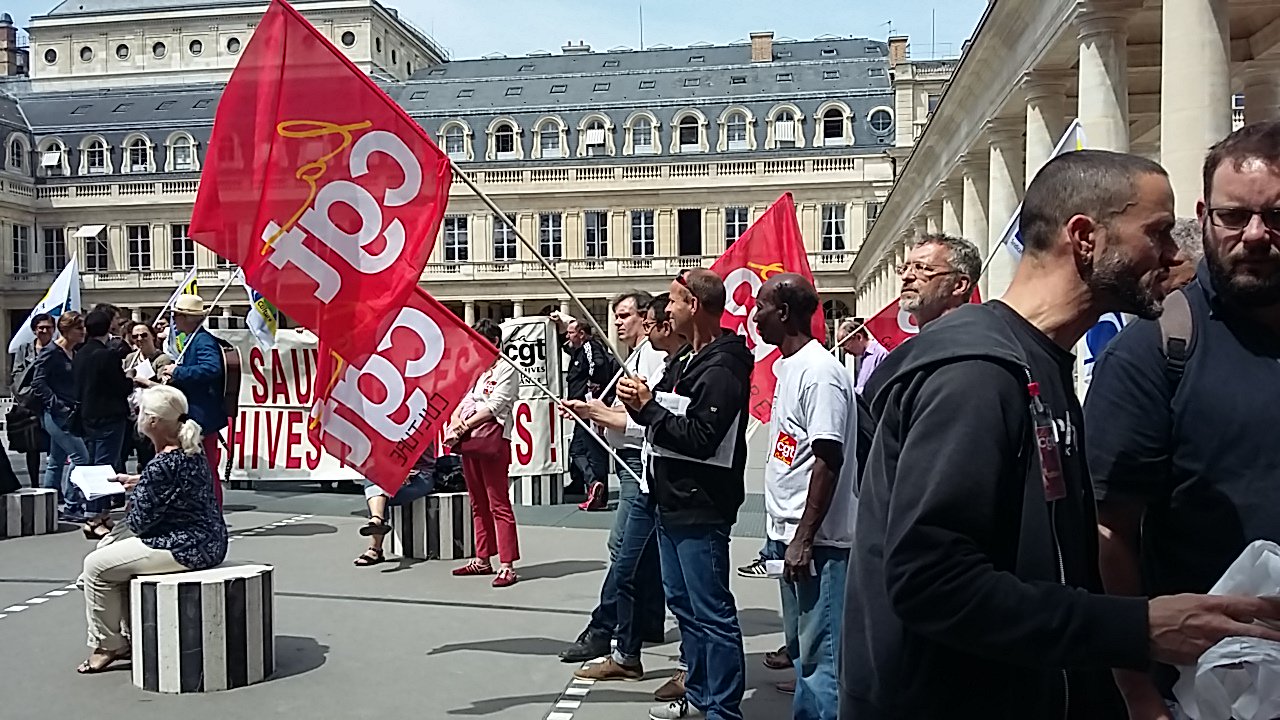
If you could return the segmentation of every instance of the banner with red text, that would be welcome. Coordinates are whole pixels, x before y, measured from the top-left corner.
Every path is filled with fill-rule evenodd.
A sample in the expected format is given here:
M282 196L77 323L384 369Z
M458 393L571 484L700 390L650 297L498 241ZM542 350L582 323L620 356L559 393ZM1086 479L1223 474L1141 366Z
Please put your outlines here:
M498 350L425 291L416 286L407 304L382 324L375 353L358 363L346 363L329 350L328 341L321 340L310 430L312 441L393 495L400 488L414 463L431 443L466 393L470 392L479 376L494 363Z
M568 442L565 432L572 433L571 423L562 419L553 400L521 374L518 398L513 409L514 426L511 439L513 460L509 473L510 477L527 477L564 473L567 469ZM554 392L563 394L560 353L552 320L543 316L530 316L508 320L502 324L504 353L518 366Z
M242 268L246 281L293 321L315 332L344 357L357 362L373 352L381 322L404 308L419 280L442 221L452 175L448 159L408 115L286 2L274 0L257 27L220 99L191 222L190 236Z
M709 268L724 280L727 294L726 306L721 325L745 337L748 346L754 354L756 364L752 376L750 414L762 423L769 423L776 380L773 365L781 355L777 347L765 343L759 338L754 319L756 295L763 284L771 275L782 273L796 273L813 280L791 193L785 193ZM823 343L826 339L826 325L820 306L812 321L813 336Z

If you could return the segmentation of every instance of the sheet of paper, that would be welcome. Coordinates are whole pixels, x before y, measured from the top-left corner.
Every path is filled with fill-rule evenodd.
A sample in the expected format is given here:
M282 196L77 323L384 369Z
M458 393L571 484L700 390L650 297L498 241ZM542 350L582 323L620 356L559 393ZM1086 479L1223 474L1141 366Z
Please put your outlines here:
M75 485L84 493L87 499L92 500L112 495L126 493L124 486L114 480L117 474L112 466L77 466L72 469L69 479Z
M736 417L729 431L718 446L714 455L706 459L695 459L657 445L653 444L653 456L710 464L722 467L732 467L734 445L736 441L737 432L741 419ZM655 401L676 416L683 417L687 415L687 410L690 404L690 398L672 393L659 392L654 395Z
M153 367L149 361L143 359L134 366L134 376L136 379L145 380L153 379L156 375Z

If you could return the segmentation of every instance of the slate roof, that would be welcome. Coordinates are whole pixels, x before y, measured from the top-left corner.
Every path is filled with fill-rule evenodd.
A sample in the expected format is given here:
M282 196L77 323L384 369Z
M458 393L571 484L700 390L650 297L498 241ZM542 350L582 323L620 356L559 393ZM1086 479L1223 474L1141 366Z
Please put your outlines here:
M150 11L172 9L197 9L207 7L212 8L234 6L252 6L264 4L264 0L185 0L111 0L64 0L43 16L37 15L33 17L57 17L75 15L87 15L108 13Z

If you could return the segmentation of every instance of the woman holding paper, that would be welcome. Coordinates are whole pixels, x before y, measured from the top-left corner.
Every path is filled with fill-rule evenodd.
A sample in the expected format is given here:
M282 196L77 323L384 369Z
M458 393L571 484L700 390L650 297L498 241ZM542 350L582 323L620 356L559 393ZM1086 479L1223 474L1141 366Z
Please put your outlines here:
M153 442L157 454L139 475L117 475L130 495L125 520L129 533L118 532L116 541L104 544L85 557L82 577L85 595L89 645L93 654L77 668L83 674L100 672L114 662L129 657L129 645L121 630L126 617L130 579L136 576L206 569L218 565L225 559L228 543L227 529L213 493L212 475L202 455L201 427L188 417L186 396L173 387L158 385L141 391L137 428Z
M153 385L155 376L161 368L173 364L173 360L158 347L157 339L150 326L145 323L137 322L128 330L128 337L135 348L124 360L124 370L138 388L145 388ZM145 466L156 453L151 441L133 427L124 449L124 460L136 451L140 468ZM130 398L131 420L136 424L137 414L137 404L139 392L135 391L134 395Z

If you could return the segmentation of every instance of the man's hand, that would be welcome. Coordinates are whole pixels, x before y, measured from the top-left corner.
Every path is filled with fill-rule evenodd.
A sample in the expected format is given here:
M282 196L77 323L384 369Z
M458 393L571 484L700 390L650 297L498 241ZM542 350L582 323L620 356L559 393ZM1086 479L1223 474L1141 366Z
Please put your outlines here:
M588 403L578 400L565 400L559 409L561 416L570 420L570 413L575 416L583 420L589 419L588 407Z
M644 380L636 378L629 378L623 377L618 384L618 397L628 408L638 411L652 400L653 395Z
M784 557L783 577L786 581L794 583L805 582L813 578L810 568L813 556L812 549L812 540L796 537L787 547Z
M158 372L157 377L160 382L167 384L171 382L174 371L175 365L167 365Z
M1193 665L1205 651L1226 637L1239 636L1251 637L1280 642L1280 631L1254 621L1280 622L1280 599L1270 599L1233 596L1212 596L1184 594L1152 598L1148 604L1151 653L1153 659L1171 665Z

